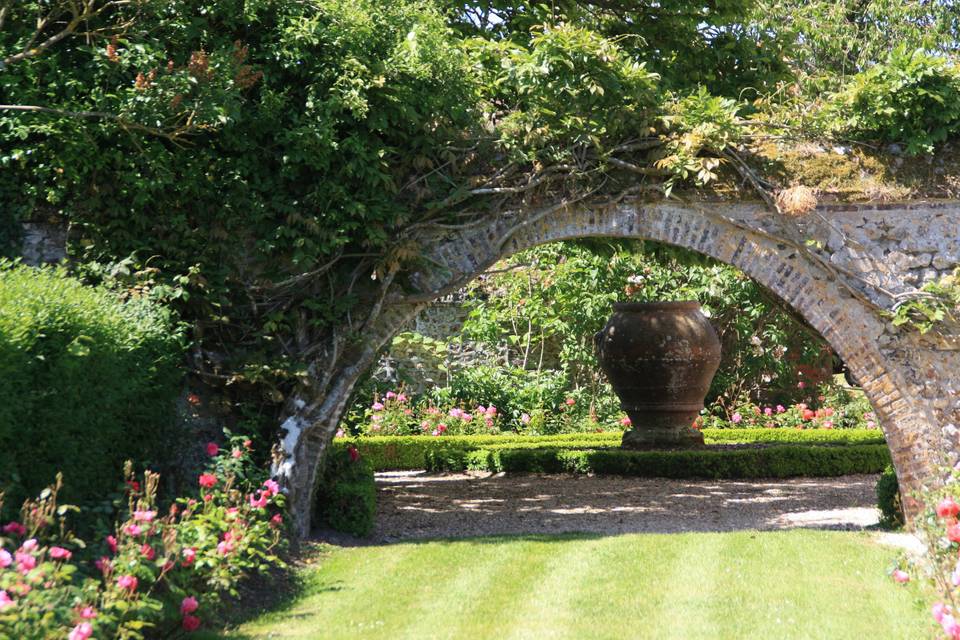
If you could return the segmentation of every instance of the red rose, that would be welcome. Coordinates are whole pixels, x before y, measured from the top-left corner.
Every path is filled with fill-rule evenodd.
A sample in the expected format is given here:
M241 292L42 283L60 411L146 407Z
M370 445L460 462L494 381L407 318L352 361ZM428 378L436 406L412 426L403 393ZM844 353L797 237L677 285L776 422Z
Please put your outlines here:
M348 449L348 453L351 461L356 462L360 457L359 451L355 447L351 446Z
M196 616L192 615L184 615L182 622L182 626L185 631L190 632L194 631L199 628L201 623L200 619Z
M960 506L950 497L946 497L938 503L936 510L937 516L941 518L956 518L960 512Z
M809 409L804 409L802 413L802 419L807 421L811 420L816 417L815 412Z
M204 473L199 476L199 486L206 488L213 488L217 483L217 477L212 474Z
M216 456L219 452L219 448L217 444L213 442L209 442L206 446L206 452L210 457Z

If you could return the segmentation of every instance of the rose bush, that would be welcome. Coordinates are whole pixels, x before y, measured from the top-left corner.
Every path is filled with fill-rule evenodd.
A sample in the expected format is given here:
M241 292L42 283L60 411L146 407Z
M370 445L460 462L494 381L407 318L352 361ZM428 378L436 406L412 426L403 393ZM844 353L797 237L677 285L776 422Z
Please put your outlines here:
M218 608L224 595L237 595L237 583L247 575L283 564L276 552L282 547L283 497L277 485L252 464L249 439L229 437L229 448L213 452L206 470L200 477L198 496L179 498L163 508L158 500L159 475L148 471L138 478L128 462L125 473L126 502L110 534L97 544L87 544L70 533L68 522L70 515L85 516L78 508L58 503L61 477L35 500L25 501L19 518L0 527L0 637L23 638L66 637L70 639L173 637L198 629Z
M417 398L400 389L388 391L381 397L377 392L362 416L338 431L338 436L355 435L383 436L392 435L421 435L437 437L447 435L495 435L508 432L535 435L577 432L623 431L631 426L630 419L620 412L603 419L584 411L579 400L572 394L561 399L548 411L538 407L523 411L516 418L506 415L494 404L480 404L470 409L458 403L441 403L431 396ZM789 405L758 405L745 396L732 406L717 404L704 411L694 428L783 428L806 429L879 428L876 416L862 393L852 392L831 384L821 386L805 402Z

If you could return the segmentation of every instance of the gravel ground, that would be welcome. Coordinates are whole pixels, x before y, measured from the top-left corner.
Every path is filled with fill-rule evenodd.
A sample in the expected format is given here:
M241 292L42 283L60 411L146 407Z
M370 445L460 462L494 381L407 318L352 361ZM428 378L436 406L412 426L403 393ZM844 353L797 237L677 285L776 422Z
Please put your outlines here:
M769 530L802 527L858 530L878 523L874 489L878 477L874 475L854 475L831 478L803 478L744 481L721 481L646 479L594 476L471 473L467 474L428 474L424 472L377 473L378 509L376 530L368 545L407 539L505 534L549 534L573 532L608 534L647 532L726 531L744 529Z

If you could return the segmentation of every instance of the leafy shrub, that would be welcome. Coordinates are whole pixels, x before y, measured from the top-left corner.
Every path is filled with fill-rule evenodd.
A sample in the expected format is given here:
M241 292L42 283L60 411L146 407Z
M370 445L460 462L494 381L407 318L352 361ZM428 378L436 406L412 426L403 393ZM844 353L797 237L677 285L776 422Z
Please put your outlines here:
M318 506L317 512L321 521L332 529L360 537L369 535L374 527L376 511L376 488L373 467L366 460L362 459L358 451L352 444L344 448L335 448L327 456L322 484L317 494Z
M881 524L886 527L893 528L902 526L905 520L902 507L897 475L892 465L888 465L884 470L879 479L876 486L876 492L879 508L881 512Z
M216 453L199 479L202 496L178 499L164 516L156 503L160 476L148 471L140 478L134 476L130 463L126 470L127 501L121 518L103 542L87 545L68 532L65 515L79 509L58 503L60 482L24 504L21 520L7 523L0 534L0 638L22 638L113 638L174 637L197 628L218 611L223 594L238 595L236 586L243 577L283 564L274 552L282 545L281 531L283 499L278 486L254 466L247 442L235 437L230 452Z
M164 461L164 444L173 424L175 397L179 389L183 341L170 316L160 307L135 299L123 302L109 292L85 286L59 269L39 269L0 263L0 397L0 488L6 488L8 506L40 491L61 470L68 487L65 496L74 502L101 498L112 491L126 459L154 463Z
M960 130L960 70L947 58L901 47L892 50L886 61L854 76L849 85L836 99L845 127L855 133L888 142L905 143L907 153L932 152L935 145Z

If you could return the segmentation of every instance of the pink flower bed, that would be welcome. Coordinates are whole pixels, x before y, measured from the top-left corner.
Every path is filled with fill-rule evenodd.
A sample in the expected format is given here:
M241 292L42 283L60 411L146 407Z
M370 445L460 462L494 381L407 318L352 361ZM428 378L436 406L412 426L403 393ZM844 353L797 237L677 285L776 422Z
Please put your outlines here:
M148 471L137 479L128 463L124 486L128 497L111 534L86 544L72 535L66 526L67 516L80 510L56 503L61 479L37 500L25 502L20 519L0 526L0 627L13 638L59 637L69 639L171 637L199 629L218 606L224 593L235 593L236 584L248 574L281 564L274 553L282 543L282 510L284 499L276 482L260 479L249 455L249 441L231 437L232 448L223 450L213 442L205 446L211 460L198 480L200 495L195 498L179 498L161 513L157 500L159 476Z

